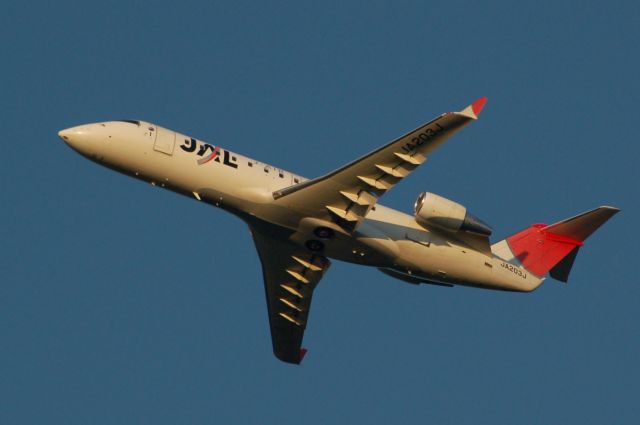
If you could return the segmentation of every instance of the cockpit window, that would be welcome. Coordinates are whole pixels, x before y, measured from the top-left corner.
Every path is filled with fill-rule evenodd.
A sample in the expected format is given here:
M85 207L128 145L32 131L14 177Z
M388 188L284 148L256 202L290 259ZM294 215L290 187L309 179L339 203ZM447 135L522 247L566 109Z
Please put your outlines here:
M138 126L140 126L141 122L137 120L133 120L123 119L122 120L118 120L116 121L123 122L124 122L137 125Z

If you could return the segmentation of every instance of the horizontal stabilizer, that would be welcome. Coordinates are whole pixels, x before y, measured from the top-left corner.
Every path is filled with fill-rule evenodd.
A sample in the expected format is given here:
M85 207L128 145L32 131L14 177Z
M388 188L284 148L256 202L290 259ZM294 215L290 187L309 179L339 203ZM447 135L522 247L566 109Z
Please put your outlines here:
M548 226L542 229L543 231L577 240L581 242L585 240L596 230L609 219L621 210L617 208L606 206L602 206L595 209Z

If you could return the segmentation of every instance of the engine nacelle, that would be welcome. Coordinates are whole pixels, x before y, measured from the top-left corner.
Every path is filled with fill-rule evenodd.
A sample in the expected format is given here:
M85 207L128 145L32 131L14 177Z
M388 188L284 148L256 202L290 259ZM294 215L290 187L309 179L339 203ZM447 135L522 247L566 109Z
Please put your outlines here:
M415 219L417 223L426 228L434 226L443 229L456 232L459 231L466 231L488 236L492 233L491 227L472 214L468 213L466 208L462 205L430 192L423 192L418 197L415 204Z

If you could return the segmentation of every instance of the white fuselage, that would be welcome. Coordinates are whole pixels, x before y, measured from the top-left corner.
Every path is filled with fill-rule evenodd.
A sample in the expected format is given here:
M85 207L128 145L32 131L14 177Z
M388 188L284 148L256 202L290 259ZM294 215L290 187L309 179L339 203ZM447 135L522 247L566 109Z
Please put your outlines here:
M114 121L76 127L60 132L60 137L74 149L91 160L136 178L227 210L248 222L261 221L273 225L293 242L302 245L313 236L312 232L321 222L274 203L273 192L308 180L300 176L161 127L142 121ZM542 280L517 266L506 267L511 259L494 250L496 255L488 256L452 239L447 234L420 226L412 216L377 204L353 234L339 233L324 247L324 256L359 264L378 267L401 279L446 284L454 284L515 291L530 291L539 286Z

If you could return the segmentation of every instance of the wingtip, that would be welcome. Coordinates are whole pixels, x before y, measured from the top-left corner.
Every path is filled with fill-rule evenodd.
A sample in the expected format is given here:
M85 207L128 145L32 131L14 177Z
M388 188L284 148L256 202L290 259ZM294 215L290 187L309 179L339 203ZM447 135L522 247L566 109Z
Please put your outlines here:
M306 348L301 348L300 351L299 360L298 364L300 364L304 358L308 351Z
M472 103L471 107L472 107L473 112L476 116L477 118L481 112L487 102L487 97L483 96Z
M463 110L458 113L472 119L478 119L479 115L483 109L487 101L487 97L481 97L468 106Z
M609 210L613 212L613 214L615 214L621 211L621 209L613 206L604 205L599 207L600 209L604 209Z

